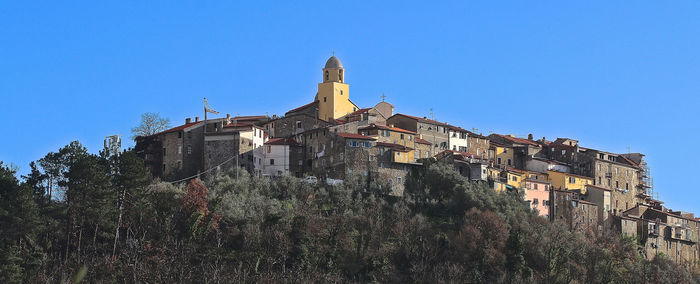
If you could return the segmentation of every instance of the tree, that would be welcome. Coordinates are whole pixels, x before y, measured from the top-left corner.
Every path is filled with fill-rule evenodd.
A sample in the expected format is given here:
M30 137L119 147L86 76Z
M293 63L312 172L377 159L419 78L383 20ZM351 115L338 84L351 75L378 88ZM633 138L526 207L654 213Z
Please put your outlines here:
M161 117L158 113L147 112L141 115L141 123L136 127L132 128L132 140L139 136L149 136L157 133L167 129L170 127L170 119Z
M38 267L42 257L42 251L36 247L35 240L40 228L39 211L31 188L25 185L21 185L15 175L17 171L5 166L0 161L0 233L0 269L0 281L7 283L21 282L22 276L30 274L34 268Z

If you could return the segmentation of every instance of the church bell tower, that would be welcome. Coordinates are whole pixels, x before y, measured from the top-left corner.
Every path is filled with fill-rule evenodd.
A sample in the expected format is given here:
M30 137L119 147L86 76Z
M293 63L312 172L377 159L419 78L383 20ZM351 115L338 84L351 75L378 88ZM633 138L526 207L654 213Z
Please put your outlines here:
M358 109L356 105L349 100L349 85L344 82L345 78L344 69L338 57L332 56L327 61L323 69L322 82L318 84L318 91L316 100L319 102L318 118L325 121L339 118Z

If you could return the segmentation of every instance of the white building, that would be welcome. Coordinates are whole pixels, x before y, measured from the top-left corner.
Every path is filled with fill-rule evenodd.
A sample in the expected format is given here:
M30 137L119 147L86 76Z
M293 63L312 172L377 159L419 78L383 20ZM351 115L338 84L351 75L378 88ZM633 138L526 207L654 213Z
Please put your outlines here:
M462 152L468 152L469 148L468 131L459 127L450 125L448 128L448 144L450 150Z
M292 139L279 138L275 138L265 142L262 151L264 156L263 161L263 175L272 176L278 176L288 174L293 174L295 168L301 166L301 155L298 150L301 146Z

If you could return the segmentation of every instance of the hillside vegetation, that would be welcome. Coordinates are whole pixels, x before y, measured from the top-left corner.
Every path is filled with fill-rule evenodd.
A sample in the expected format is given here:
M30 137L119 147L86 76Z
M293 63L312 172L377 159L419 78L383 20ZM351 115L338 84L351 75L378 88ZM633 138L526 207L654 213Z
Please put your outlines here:
M285 177L273 180L228 172L221 172L182 185L150 180L141 160L129 150L116 157L92 155L76 141L31 165L32 171L27 177L16 177L16 171L5 164L0 165L0 281L4 283L23 282L51 282L81 280L89 282L205 283L276 282L368 282L565 283L691 283L700 281L700 277L661 256L649 261L640 258L635 240L613 235L599 237L570 232L564 226L548 221L531 212L518 194L499 194L483 184L472 183L446 165L438 163L426 165L410 173L406 181L406 195L400 198L383 195L359 185L352 176L339 186L308 184L297 178Z

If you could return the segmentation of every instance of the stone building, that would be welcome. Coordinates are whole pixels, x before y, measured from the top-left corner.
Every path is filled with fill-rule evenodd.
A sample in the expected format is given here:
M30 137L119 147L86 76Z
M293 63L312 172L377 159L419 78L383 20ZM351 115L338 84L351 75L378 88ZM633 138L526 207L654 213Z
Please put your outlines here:
M612 207L611 210L614 215L633 207L638 203L643 203L647 195L647 186L643 179L645 174L643 168L637 163L623 155L582 147L579 145L577 140L566 138L559 138L549 144L546 151L549 159L563 162L569 164L572 173L593 178L593 184L611 190ZM642 154L635 154L640 156L640 162Z
M483 182L488 181L488 161L468 152L462 152L449 150L445 150L434 157L439 161L443 161L453 165L455 170L463 176L467 177L473 181L481 181Z
M484 158L490 158L488 153L490 148L490 143L489 139L485 136L471 132L468 132L468 152Z
M623 222L636 225L636 234L641 246L643 247L643 254L645 258L651 259L658 254L663 254L677 263L689 267L697 265L700 260L698 253L698 232L700 232L700 226L698 220L690 213L669 210L657 204L655 205L638 204L634 207L624 212L617 219L625 221L620 221L621 230L625 232L625 227Z
M207 131L216 131L218 123L225 119L214 119L208 120L206 125L196 117L194 122L189 118L185 119L185 124L145 137L137 137L135 149L140 157L143 158L148 169L152 176L169 180L173 180L195 175L202 170L204 161L203 152L204 132L205 127L208 127Z
M598 218L598 209L596 204L581 199L579 194L573 191L555 190L550 190L550 197L551 203L549 216L552 222L562 222L567 225L570 230L585 233L589 232L594 233L599 233Z
M433 156L445 150L448 150L449 141L448 128L449 125L434 120L402 114L396 114L387 119L387 124L403 129L414 132L420 135L422 139L429 141L432 145L428 156Z
M263 126L270 138L288 138L300 133L313 129L324 128L334 124L319 119L306 113L296 113L290 114L288 113L287 115L267 121Z
M217 131L206 133L204 138L205 148L205 168L210 169L217 168L217 170L221 170L233 167L237 165L245 169L252 174L257 175L262 175L264 154L263 156L262 146L268 138L264 132L263 128L250 122L235 122L228 123L222 122Z

